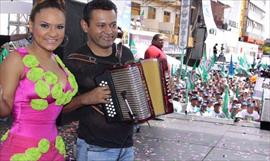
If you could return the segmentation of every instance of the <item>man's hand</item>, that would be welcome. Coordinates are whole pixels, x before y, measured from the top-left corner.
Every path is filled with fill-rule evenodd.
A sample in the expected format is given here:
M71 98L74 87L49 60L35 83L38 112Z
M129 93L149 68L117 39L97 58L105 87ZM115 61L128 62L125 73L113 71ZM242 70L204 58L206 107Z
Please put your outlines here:
M103 103L107 103L107 98L108 100L111 96L111 92L109 86L105 86L103 87L97 87L94 89L88 92L83 94L82 96L81 94L81 103L84 105L96 104Z

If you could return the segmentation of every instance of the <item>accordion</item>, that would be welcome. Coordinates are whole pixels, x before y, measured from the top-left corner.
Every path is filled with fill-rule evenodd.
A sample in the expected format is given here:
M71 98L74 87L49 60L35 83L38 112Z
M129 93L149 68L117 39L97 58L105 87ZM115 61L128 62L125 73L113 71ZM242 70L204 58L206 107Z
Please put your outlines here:
M166 76L166 73L162 71L162 63L156 59L146 59L136 63L129 64L119 67L114 68L103 73L95 78L96 83L100 86L108 85L111 91L111 97L106 104L102 104L103 111L108 122L123 121L130 121L143 122L160 115L168 114L173 112L173 106L171 102L170 93L168 87L168 82L169 76Z

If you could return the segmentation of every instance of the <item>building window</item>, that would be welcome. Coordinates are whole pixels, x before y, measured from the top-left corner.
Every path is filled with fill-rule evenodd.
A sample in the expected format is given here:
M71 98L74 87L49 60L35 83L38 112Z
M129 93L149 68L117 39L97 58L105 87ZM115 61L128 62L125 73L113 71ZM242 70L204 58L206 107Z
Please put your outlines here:
M140 15L140 4L132 2L131 5L131 15L138 16Z
M155 19L156 17L156 9L154 7L150 7L149 5L148 10L148 19Z
M164 22L170 22L170 12L166 11L164 11L163 23Z

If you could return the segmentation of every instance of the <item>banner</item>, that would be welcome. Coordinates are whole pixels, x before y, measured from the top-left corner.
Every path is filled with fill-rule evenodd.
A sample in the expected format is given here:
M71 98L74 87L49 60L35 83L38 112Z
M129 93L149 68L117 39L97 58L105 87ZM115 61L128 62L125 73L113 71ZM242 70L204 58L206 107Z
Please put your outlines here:
M181 3L181 9L180 20L180 24L179 41L179 45L181 49L185 49L187 47L188 43L189 29L191 6L191 1L189 0L182 0Z
M270 98L270 80L269 78L259 77L258 76L254 90L253 97L255 99L259 99L260 101L263 97L266 98Z

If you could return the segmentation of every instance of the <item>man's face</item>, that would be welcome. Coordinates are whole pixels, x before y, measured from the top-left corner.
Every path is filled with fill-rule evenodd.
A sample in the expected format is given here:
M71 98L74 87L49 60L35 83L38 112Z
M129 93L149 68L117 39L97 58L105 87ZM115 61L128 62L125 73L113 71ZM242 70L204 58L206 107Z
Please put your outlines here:
M164 41L165 37L163 36L159 36L159 38L153 42L154 45L161 49L162 49L164 45Z
M97 9L92 11L91 17L88 25L83 19L81 23L81 24L84 31L88 34L88 38L89 42L93 48L106 49L110 48L114 42L117 36L117 15L114 10L107 10Z
M214 105L214 111L218 113L220 112L220 105L216 105L215 107Z

